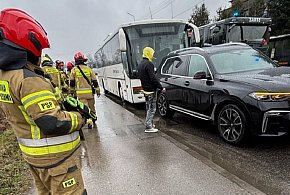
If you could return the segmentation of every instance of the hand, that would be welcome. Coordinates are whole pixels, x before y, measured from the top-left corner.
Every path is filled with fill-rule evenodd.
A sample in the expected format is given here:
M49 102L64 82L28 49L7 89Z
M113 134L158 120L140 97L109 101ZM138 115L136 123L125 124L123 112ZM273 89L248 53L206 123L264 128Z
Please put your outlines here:
M166 91L166 88L164 88L160 91L163 93L167 92Z
M100 92L100 88L99 87L95 88L95 90L98 98L99 96L100 98L101 93Z

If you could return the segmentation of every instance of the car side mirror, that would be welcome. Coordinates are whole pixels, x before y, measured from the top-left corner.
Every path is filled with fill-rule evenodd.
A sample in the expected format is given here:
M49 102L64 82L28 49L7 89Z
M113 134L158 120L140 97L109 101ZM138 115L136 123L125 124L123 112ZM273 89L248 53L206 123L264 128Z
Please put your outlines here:
M195 73L193 77L193 79L206 79L207 78L206 74L207 73L203 71L199 71Z

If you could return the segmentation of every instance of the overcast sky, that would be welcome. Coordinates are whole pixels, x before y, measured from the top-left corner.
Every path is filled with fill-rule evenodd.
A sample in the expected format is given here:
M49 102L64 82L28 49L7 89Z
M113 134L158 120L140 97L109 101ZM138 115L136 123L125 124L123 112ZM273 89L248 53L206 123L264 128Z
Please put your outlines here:
M150 19L150 8L153 19L173 18L187 20L192 12L192 8L197 4L199 7L203 1L210 12L211 18L216 15L217 8L222 7L229 7L228 0L141 0L0 0L0 9L11 8L18 8L23 10L39 21L47 32L51 46L51 48L43 52L48 53L54 60L59 59L66 61L73 60L73 56L75 52L80 51L93 54L109 33L115 32L117 27L124 23L136 20ZM170 2L172 2L172 7Z

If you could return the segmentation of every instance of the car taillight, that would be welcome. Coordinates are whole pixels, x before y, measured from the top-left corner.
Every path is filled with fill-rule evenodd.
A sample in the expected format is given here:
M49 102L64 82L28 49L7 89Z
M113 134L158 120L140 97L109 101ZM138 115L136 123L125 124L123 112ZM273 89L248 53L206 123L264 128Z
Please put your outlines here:
M136 86L138 87L133 87L133 94L138 94L142 93L143 88L140 86Z

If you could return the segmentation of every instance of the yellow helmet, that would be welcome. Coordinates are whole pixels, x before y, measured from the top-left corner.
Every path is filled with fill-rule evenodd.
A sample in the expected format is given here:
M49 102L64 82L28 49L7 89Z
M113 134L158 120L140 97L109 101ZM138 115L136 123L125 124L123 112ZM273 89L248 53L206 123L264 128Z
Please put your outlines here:
M41 58L41 66L52 66L53 65L53 61L47 56L45 56Z

